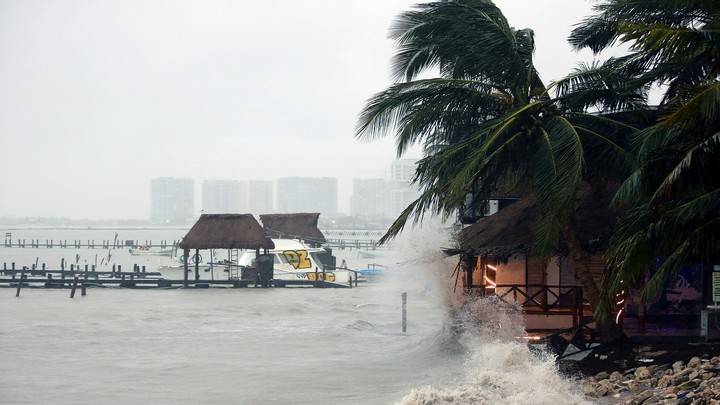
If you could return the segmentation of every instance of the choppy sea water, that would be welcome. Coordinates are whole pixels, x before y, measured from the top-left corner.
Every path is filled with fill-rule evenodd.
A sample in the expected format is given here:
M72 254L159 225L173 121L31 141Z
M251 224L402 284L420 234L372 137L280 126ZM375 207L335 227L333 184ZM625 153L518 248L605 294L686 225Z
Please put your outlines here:
M466 311L451 316L449 308L453 262L436 253L449 242L428 228L397 244L394 252L368 252L372 257L336 252L353 266L364 260L390 265L394 272L381 283L350 289L268 289L152 290L88 289L88 296L69 299L67 290L24 289L18 299L13 289L0 289L0 348L0 404L285 404L289 403L348 404L568 404L583 403L575 383L558 374L551 358L533 353L512 338L522 332L522 318L496 310L492 302L479 301L465 306ZM59 255L76 260L76 253L27 249L0 250L0 260L20 263L59 260ZM401 292L408 292L408 332L403 334L400 329ZM93 262L95 251L81 251L78 263ZM459 319L466 326L459 335L449 325ZM165 264L166 259L144 258L148 266ZM115 261L139 259L116 253ZM173 239L167 235L153 239Z

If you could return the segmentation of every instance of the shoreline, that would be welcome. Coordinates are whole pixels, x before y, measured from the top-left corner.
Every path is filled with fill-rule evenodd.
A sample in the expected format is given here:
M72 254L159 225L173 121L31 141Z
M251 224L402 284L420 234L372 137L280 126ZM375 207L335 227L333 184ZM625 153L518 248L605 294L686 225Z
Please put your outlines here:
M582 390L587 399L612 404L675 404L720 405L720 343L666 343L634 345L628 341L623 341L609 347L600 348L583 360L576 362L560 362L560 371L567 374L579 376L582 383Z

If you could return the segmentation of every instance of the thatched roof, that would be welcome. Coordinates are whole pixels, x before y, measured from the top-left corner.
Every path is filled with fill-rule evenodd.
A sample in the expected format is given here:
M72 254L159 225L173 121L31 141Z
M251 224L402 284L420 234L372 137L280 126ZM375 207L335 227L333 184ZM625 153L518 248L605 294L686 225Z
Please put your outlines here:
M250 214L203 214L193 226L179 244L180 248L189 249L274 249L274 244L270 238L266 237L262 228L255 218Z
M528 198L518 201L490 216L482 218L472 225L462 230L460 237L461 250L479 256L493 255L491 256L507 257L515 253L523 253L528 251L532 245L533 239L530 227L535 203L534 199Z
M538 214L535 198L528 197L518 201L490 216L480 219L474 224L462 230L460 236L461 251L480 256L496 256L500 258L506 258L515 253L528 253L533 245L534 237L532 225ZM597 252L606 248L615 219L608 207L612 196L617 188L617 185L609 185L599 190L583 183L577 195L576 211L573 218L577 235L584 247L590 251Z
M318 227L319 213L294 213L290 214L270 214L260 215L260 219L267 236L277 238L298 238L310 242L321 243L325 243L325 237Z

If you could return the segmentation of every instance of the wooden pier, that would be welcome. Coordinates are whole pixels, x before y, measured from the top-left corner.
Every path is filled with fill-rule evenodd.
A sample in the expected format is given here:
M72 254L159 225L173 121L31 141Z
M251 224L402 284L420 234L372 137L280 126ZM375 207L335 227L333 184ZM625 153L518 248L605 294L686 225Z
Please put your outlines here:
M168 288L213 288L217 287L230 288L238 288L259 287L259 284L252 280L234 279L191 280L187 279L171 279L163 278L161 273L146 271L145 266L134 265L132 271L123 271L121 265L113 265L111 271L100 271L94 266L85 265L84 267L72 265L67 270L62 264L60 269L49 269L44 263L40 266L35 265L16 268L15 263L4 263L0 273L0 288L17 288L16 296L20 295L21 288L44 288L75 289L79 287L84 291L88 287L110 287L139 289ZM346 285L339 283L327 282L316 276L316 280L301 279L295 280L271 280L269 287L285 287L294 286L324 288L352 288L351 284Z
M72 249L101 249L105 250L112 249L148 249L171 250L168 252L163 252L167 255L177 256L179 240L165 240L157 241L147 240L143 241L137 240L72 240L62 239L58 240L48 239L4 239L1 248L24 248L47 249L53 248ZM362 239L327 239L322 245L330 248L343 250L345 249L370 250L374 250L388 247L388 245L379 245L378 240Z

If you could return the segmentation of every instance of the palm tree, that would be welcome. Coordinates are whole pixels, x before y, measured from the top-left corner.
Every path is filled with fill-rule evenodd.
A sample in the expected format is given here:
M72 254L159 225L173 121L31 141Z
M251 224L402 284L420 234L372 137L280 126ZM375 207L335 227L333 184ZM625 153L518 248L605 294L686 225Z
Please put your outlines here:
M587 268L589 255L578 239L572 219L577 191L582 181L599 182L629 169L629 158L624 150L624 141L634 128L603 116L587 113L582 103L588 99L552 98L533 64L534 35L532 30L511 28L502 12L489 0L456 0L420 4L399 16L391 29L391 37L397 42L397 51L392 63L396 84L370 98L360 117L357 132L357 137L368 138L387 135L394 128L398 155L402 155L410 144L423 145L425 157L419 161L414 180L421 190L421 196L402 212L382 240L396 236L411 218L418 222L428 212L450 216L461 208L469 190L474 189L479 196L487 196L500 185L537 200L540 213L534 220L535 255L547 256L556 251L562 238L567 244L573 266L589 300L595 308L599 305L600 293ZM615 110L632 109L644 97L641 88L618 98ZM589 90L591 86L569 80L561 87ZM420 73L437 72L437 77L419 80Z
M595 7L598 14L585 20L573 32L569 41L578 48L590 48L597 53L618 43L629 44L631 53L615 62L615 72L632 72L635 86L659 85L664 91L658 110L659 118L655 125L640 132L633 143L638 165L624 183L615 198L615 205L626 208L627 212L612 240L609 256L614 272L607 280L609 293L614 294L630 285L644 284L643 294L646 299L652 299L660 293L667 279L689 262L705 262L718 251L717 241L720 234L720 103L720 2L713 0L605 0ZM663 262L645 284L645 277L654 258L663 258Z

